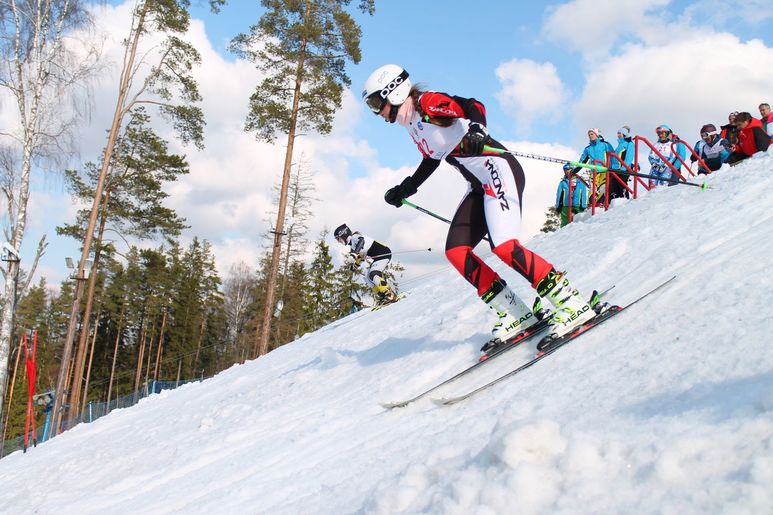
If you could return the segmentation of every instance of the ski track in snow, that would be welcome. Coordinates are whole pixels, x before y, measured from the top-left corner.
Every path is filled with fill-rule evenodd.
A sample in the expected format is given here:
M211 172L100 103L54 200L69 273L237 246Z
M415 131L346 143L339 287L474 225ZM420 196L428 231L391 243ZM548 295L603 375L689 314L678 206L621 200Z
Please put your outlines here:
M18 452L0 460L0 513L82 514L315 513L522 513L773 513L773 354L770 350L773 235L773 151L707 177L711 189L676 187L655 189L638 200L617 202L610 211L533 239L528 244L569 275L570 280L584 293L616 285L605 300L623 305L672 274L679 277L667 287L520 374L459 405L438 408L426 398L404 408L384 411L377 403L411 397L473 363L493 321L490 311L452 268L418 282L407 298L376 312L350 315L252 362L226 370L214 378L149 397L137 405L80 426L23 454ZM515 367L532 356L537 338L436 393L440 396L464 392ZM487 260L528 303L536 295L521 278L494 257Z

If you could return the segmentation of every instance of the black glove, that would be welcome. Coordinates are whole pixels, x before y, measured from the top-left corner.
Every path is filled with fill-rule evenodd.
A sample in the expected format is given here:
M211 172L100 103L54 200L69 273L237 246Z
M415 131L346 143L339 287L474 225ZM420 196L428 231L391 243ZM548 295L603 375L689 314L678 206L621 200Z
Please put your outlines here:
M418 191L412 176L407 176L402 182L402 183L391 188L385 193L384 198L387 203L398 208L402 206L402 200L416 193Z
M469 126L468 131L462 140L462 154L468 156L478 156L482 154L484 147L491 139L485 126L478 123L471 123Z

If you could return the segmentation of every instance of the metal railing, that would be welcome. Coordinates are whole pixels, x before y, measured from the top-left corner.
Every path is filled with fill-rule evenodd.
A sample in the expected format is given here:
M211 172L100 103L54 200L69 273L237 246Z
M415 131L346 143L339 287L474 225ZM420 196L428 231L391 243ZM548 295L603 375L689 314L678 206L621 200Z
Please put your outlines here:
M640 144L650 148L670 169L673 177L677 178L679 182L687 182L687 180L671 161L665 158L659 150L646 138L642 136L633 137L634 145L634 153L633 166L629 166L623 159L614 152L608 152L605 161L595 160L591 163L608 169L602 171L591 169L590 178L590 185L583 177L575 176L585 184L589 191L588 200L591 216L595 216L597 208L601 208L605 211L609 209L611 181L616 181L628 192L630 199L638 199L640 186L646 191L652 190L653 186L643 180L639 171L639 148ZM686 161L677 151L677 145L682 144L696 159L701 168L710 169L691 145L674 134L671 144L672 152L685 172L691 176L696 176ZM567 196L567 219L570 224L574 216L572 207L573 189L573 184L570 179ZM599 174L605 174L603 197L598 194L598 182L597 178ZM620 169L610 169L611 158L615 158L621 167ZM628 177L633 178L633 182L629 186Z
M184 384L201 381L202 377L190 380L180 381L152 381L136 391L116 398L110 401L101 402L97 401L90 401L79 418L72 421L65 429L69 429L81 423L90 423L108 414L113 410L130 407L138 403L142 399L150 395L159 393L164 390L174 389ZM3 444L1 458L24 448L24 442L23 435L6 440ZM42 443L51 436L46 431L50 429L48 423L39 428L35 432L37 442Z

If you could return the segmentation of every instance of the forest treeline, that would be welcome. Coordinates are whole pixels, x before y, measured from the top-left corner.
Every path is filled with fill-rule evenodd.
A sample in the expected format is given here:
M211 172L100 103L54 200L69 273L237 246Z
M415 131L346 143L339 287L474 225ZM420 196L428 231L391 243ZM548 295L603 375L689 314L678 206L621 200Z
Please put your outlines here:
M96 279L93 315L88 328L86 365L80 387L83 392L79 413L90 401L105 402L130 393L155 380L172 381L209 377L233 365L254 357L260 318L264 304L269 255L265 255L257 269L244 263L235 264L222 278L218 273L210 243L195 238L186 248L175 243L142 249L133 246L125 256L110 255L103 262ZM275 309L270 344L274 349L351 312L355 301L360 301L366 290L360 269L353 271L347 266L336 267L324 233L309 246L313 256L307 264L301 259L289 259L287 268L280 268L280 309ZM38 331L37 363L39 392L53 389L60 366L62 344L67 327L75 279L68 278L55 288L42 279L19 301L14 334L17 343L11 357L13 388L6 433L8 439L23 433L27 395L23 354L18 351L22 334ZM38 427L42 427L44 415L38 412ZM392 266L391 273L401 270L399 266Z

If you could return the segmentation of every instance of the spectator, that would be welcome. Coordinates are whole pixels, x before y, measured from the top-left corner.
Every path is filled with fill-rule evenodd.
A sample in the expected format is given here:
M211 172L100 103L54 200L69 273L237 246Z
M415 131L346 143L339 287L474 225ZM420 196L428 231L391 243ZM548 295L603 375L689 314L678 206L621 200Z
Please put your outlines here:
M608 153L615 151L610 143L606 142L603 137L599 128L590 128L588 132L589 143L585 148L579 159L579 162L597 165L608 166ZM596 198L597 202L603 199L606 177L606 173L597 173L595 181L596 187Z
M720 127L721 131L721 138L725 139L729 142L731 146L738 144L738 130L736 124L736 116L740 113L737 111L732 111L728 116L728 121L729 123Z
M559 183L556 196L555 208L559 211L561 219L560 226L563 227L569 223L569 202L570 180L572 189L571 203L572 213L577 214L583 212L587 206L587 187L583 181L578 179L573 173L573 167L568 163L563 166L564 173L564 177Z
M759 107L759 111L761 115L761 121L763 126L763 130L773 139L773 113L768 103L762 103Z
M635 155L635 146L630 133L630 127L624 126L617 131L617 138L618 144L615 153L629 168L633 169L633 162ZM629 194L626 188L620 182L613 178L610 178L610 198L629 198ZM615 171L621 181L627 184L630 175L624 172L626 169L616 157L612 157L610 161L610 169ZM617 172L617 170L622 170L622 172Z
M762 128L762 123L757 119L752 117L750 113L746 112L740 112L736 118L736 122L738 129L738 135L739 143L734 147L734 151L729 157L727 161L729 164L733 165L759 152L767 151L771 141L769 136Z
M679 177L672 177L672 167L678 172L681 168L681 162L686 159L686 148L684 144L680 143L673 144L679 139L672 131L668 125L662 124L655 129L659 139L654 144L655 149L665 158L665 162L653 149L650 153L648 159L651 165L650 174L657 178L649 178L649 187L653 188L657 186L666 184L672 186L678 183Z
M731 151L731 144L725 139L720 137L714 124L707 124L702 127L700 132L701 138L695 145L695 152L706 165L708 169L699 164L698 170L698 174L708 174L719 169L727 161ZM698 160L695 155L691 155L691 163Z

